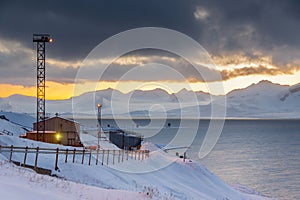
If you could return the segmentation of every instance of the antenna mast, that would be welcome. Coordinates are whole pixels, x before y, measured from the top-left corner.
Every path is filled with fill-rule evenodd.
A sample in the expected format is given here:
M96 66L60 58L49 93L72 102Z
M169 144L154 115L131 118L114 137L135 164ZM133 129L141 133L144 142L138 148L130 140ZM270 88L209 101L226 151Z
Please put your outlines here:
M36 122L36 140L39 141L45 141L45 43L52 42L53 40L50 36L49 34L33 34L33 42L37 44L37 108L36 113L37 111Z

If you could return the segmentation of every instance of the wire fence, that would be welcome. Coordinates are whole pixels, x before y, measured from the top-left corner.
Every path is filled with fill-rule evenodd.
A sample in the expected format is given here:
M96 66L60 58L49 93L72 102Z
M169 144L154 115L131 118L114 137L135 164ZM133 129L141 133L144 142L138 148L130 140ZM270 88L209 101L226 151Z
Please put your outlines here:
M37 170L38 166L39 156L42 155L53 155L54 165L54 169L58 171L59 167L58 168L59 162L69 163L68 162L84 164L93 165L91 164L100 165L112 165L126 161L133 160L139 160L141 161L149 158L149 150L132 150L134 151L126 150L108 150L101 149L97 150L87 149L69 149L51 148L27 147L9 146L0 146L0 153L4 155L8 158L10 162L19 162L21 166L28 166L28 155L33 155L34 160L33 169ZM17 156L17 161L13 158Z

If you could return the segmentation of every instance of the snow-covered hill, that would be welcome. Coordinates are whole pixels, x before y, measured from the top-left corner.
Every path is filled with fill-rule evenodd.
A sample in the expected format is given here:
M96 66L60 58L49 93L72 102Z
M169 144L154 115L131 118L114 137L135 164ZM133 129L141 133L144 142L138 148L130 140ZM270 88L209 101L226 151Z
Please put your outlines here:
M33 121L34 123L35 119L27 114L16 113L12 112L5 112L1 111L0 114L0 134L7 135L19 136L26 133L28 130L32 130L33 126Z
M257 84L254 84L246 88L241 90L237 90L233 91L227 95L227 108L228 116L237 117L246 117L269 118L300 118L300 104L296 102L300 102L300 92L299 90L292 93L289 91L295 86L283 86L266 81L262 81ZM284 94L290 94L283 98Z
M29 169L16 166L13 164L8 162L5 157L0 154L0 195L1 199L18 200L22 199L25 200L55 200L79 200L86 199L84 200L109 199L115 200L126 199L150 199L145 195L137 192L121 190L110 190L69 181L48 176L38 174L33 171Z
M146 117L150 116L163 117L185 117L198 116L198 110L200 110L200 117L210 117L211 113L211 103L213 102L220 106L218 103L220 96L210 96L209 94L201 92L194 92L184 89L175 94L169 94L161 89L157 89L149 91L144 91L138 90L125 94L113 89L107 89L101 91L91 92L66 100L47 101L46 105L48 113L52 115L57 112L61 114L71 115L75 111L78 116L95 116L96 108L93 104L102 102L102 115L108 117L114 116L115 117ZM272 83L268 81L262 81L256 84L253 84L246 88L235 90L226 95L226 117L257 118L300 118L300 84L292 86L284 86ZM35 98L18 95L13 95L11 97L0 99L0 108L1 110L35 114Z
M35 118L25 113L8 112L0 111L0 116L2 116L8 121L14 124L19 125L26 128L32 129L33 127L33 122L35 122Z
M227 199L246 200L265 200L270 199L260 195L254 191L245 187L233 188L224 182L199 163L192 160L184 160L170 155L160 149L155 145L150 143L146 143L141 147L150 151L150 158L142 160L130 159L123 162L106 165L95 165L96 158L92 157L91 164L86 163L82 165L81 160L73 162L69 162L65 163L65 156L59 156L58 166L59 170L54 169L55 156L47 154L41 154L38 158L38 166L43 168L52 170L52 174L62 178L60 179L44 175L38 175L34 171L15 166L7 161L9 154L4 152L0 153L0 197L4 199L9 199L13 200L22 199L167 199L173 200L180 199L201 199L208 200L212 199L223 200ZM0 135L0 145L7 146L13 145L20 146L51 148L71 148L59 145L43 143L19 138L14 136ZM24 154L20 153L15 153L12 157L13 161L23 162ZM35 161L34 154L28 154L26 163L32 166ZM100 146L105 146L106 140L101 140ZM169 164L163 167L157 167L166 162ZM14 124L7 124L7 129Z

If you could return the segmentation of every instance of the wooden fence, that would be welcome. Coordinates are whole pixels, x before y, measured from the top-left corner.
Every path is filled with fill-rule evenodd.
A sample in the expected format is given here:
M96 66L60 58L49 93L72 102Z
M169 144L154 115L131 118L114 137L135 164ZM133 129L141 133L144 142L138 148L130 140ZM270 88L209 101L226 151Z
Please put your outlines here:
M67 162L78 163L84 164L87 158L88 165L94 164L92 162L92 157L95 156L95 165L101 164L102 165L106 164L106 165L118 163L130 160L143 160L149 157L149 150L136 150L132 151L126 150L101 150L79 149L73 148L75 149L63 149L55 148L57 149L49 148L42 148L36 147L36 148L25 146L27 147L17 147L12 145L10 146L0 146L0 153L8 153L8 158L10 162L14 161L12 156L16 153L24 154L23 162L19 162L21 166L27 166L26 162L28 154L35 154L35 159L33 168L36 170L38 166L38 159L40 154L44 154L55 155L55 170L59 170L58 169L59 156L64 156L64 162L67 163Z

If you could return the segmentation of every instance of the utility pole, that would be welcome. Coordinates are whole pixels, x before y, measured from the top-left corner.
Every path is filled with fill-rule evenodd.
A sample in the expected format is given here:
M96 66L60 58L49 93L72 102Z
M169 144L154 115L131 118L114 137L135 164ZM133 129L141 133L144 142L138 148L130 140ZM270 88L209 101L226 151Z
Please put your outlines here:
M38 141L40 140L45 141L45 75L45 44L53 41L49 34L33 34L33 42L37 44L37 100L36 121L36 140ZM40 137L39 139L39 134L42 134L42 140Z
M101 109L102 105L99 103L97 104L98 112L97 116L98 124L98 140L97 145L98 143L97 148L97 156L96 160L98 161L98 156L100 148L100 144L101 132Z

